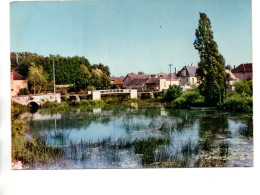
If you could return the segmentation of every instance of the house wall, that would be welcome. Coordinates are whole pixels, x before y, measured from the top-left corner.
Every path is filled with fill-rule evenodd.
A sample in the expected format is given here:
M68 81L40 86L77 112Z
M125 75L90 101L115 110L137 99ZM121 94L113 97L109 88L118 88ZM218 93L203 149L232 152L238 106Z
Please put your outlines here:
M129 83L133 80L128 76L124 79L123 83L123 87L126 88L130 88Z
M235 84L236 82L237 84L238 80L231 80L230 82L229 80L228 90L230 91L234 91L235 89Z
M180 81L178 80L172 80L170 83L170 80L164 79L160 79L160 81L159 88L160 86L159 91L165 90L169 88L170 84L175 85L179 85L180 83Z
M155 91L159 90L159 83L156 83L152 84L145 84L146 88L145 86L145 90L152 91L157 90Z
M28 88L27 80L13 80L11 77L11 96L15 96L18 95L18 94L20 90L20 89L24 88Z
M193 85L197 85L197 77L188 77L188 83L187 84Z
M180 80L180 84L181 86L188 85L197 85L197 77L181 77Z
M247 72L243 73L234 73L232 74L240 80L244 80L251 79L253 78L253 76L252 72Z

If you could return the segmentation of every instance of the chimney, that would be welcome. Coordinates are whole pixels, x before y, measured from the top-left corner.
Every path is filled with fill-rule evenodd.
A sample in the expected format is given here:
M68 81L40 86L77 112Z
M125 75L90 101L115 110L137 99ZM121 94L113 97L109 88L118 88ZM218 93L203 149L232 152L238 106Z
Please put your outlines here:
M144 74L144 72L138 72L138 75L140 75Z
M234 64L234 68L235 70L235 66Z
M191 63L191 66L193 66L193 63Z
M175 74L177 74L177 68L175 66Z

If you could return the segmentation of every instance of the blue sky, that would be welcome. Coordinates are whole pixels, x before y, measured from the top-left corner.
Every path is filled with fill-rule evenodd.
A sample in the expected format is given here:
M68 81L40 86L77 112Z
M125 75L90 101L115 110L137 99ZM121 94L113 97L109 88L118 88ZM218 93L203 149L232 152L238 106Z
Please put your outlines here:
M147 73L169 72L169 63L179 70L184 66L192 63L197 64L199 57L193 46L195 35L195 30L198 26L199 12L204 12L210 17L215 40L219 46L219 50L226 60L226 64L237 65L241 63L252 62L252 35L251 12L251 0L245 0L152 0L92 0L94 1L30 2L12 2L10 8L11 26L11 52L22 52L27 51L46 56L50 54L58 54L62 56L85 56L91 64L102 63L109 66L112 75L118 76L125 75L129 72L143 71Z

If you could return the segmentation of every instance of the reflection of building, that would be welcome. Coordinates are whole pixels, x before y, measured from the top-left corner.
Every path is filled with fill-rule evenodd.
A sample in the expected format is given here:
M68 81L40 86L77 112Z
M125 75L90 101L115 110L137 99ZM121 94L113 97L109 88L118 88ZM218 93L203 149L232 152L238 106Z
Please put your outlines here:
M28 83L26 79L21 75L18 73L14 71L12 71L11 74L11 96L15 96L19 94L20 89L24 88L28 88Z
M248 63L246 64L242 64L238 66L238 67L231 70L231 71L234 75L236 77L240 80L241 80L253 79L253 76L252 63Z
M177 75L180 79L180 85L183 89L185 91L188 89L190 89L198 85L196 74L197 68L198 67L194 66L190 65L192 66L184 66L177 74Z

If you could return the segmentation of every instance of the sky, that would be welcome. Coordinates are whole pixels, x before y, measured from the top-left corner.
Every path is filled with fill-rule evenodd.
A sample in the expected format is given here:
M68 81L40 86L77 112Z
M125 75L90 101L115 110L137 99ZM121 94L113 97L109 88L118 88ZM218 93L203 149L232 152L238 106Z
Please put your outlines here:
M199 61L199 56L193 45L195 38L195 31L198 26L199 12L205 12L211 21L214 38L218 45L219 51L225 59L227 65L238 65L242 63L252 62L252 21L251 0L142 0L91 0L87 1L66 1L52 2L48 1L22 2L12 2L10 6L10 26L11 52L30 52L45 56L52 54L64 56L85 56L91 64L100 63L109 66L112 76L124 76L128 73L142 71L149 74L161 72L169 72L169 64L172 64L172 72L176 66L178 71L184 66L192 63L196 65Z

